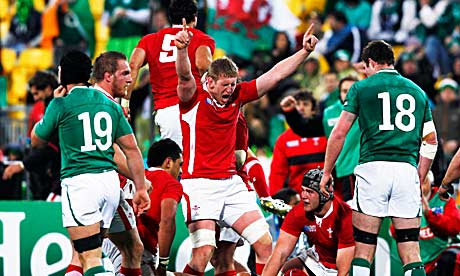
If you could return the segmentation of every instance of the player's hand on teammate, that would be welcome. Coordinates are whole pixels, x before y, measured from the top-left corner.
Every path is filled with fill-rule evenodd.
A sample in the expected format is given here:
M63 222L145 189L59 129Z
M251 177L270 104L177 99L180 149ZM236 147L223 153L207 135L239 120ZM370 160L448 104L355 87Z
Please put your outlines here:
M54 98L62 97L66 95L67 94L67 90L65 86L59 85L53 92Z
M329 186L329 190L330 188L329 192L326 187L328 183L332 180L332 176L329 172L328 174L325 173L324 172L320 182L320 189L322 194L328 198L330 197L330 192L332 192L332 185Z
M311 33L315 24L312 23L307 30L304 35L303 40L303 48L310 53L311 52L314 50L316 45L318 41L318 39L315 35Z
M174 40L175 45L179 50L184 49L188 46L193 35L192 32L191 32L187 30L187 26L185 18L182 18L183 27L181 31L178 32L175 36L175 42Z
M291 95L284 97L280 102L280 106L281 108L284 112L288 112L292 111L295 107L296 102L295 98Z
M147 212L150 207L150 200L149 195L147 191L147 189L137 190L133 198L133 209L136 215L139 216L144 213Z

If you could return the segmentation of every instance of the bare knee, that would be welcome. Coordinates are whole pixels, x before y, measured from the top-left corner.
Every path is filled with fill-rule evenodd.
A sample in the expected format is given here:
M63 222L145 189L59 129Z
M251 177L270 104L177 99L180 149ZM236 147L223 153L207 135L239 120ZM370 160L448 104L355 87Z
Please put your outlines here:
M259 262L264 263L268 260L269 257L272 253L272 240L271 235L267 232L264 234L254 243L252 245L255 251L257 259Z

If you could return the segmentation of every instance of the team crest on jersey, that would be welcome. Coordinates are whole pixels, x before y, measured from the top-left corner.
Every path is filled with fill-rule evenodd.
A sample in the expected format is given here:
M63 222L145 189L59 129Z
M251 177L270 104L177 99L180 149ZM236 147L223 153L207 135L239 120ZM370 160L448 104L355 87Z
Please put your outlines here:
M316 225L307 225L305 226L304 227L304 231L307 232L311 232L309 233L313 232L316 232Z
M212 106L212 100L210 98L206 98L206 102L207 104L211 104Z
M194 205L191 209L195 212L194 215L195 216L199 216L198 210L201 208L197 205Z

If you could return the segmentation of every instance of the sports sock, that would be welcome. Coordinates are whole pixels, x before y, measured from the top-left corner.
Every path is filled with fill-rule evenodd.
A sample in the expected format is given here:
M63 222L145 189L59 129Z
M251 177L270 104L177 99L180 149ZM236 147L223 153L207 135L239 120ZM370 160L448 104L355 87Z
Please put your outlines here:
M187 264L183 271L185 273L193 275L202 276L204 275L204 272L199 272L190 267L190 266L191 265Z
M140 268L127 268L122 266L120 269L120 274L124 276L141 276L142 273Z
M248 157L244 165L244 167L246 170L250 180L253 184L256 191L260 198L261 197L268 197L269 195L268 187L266 181L265 174L259 160L257 158L250 156L252 157Z
M215 276L236 276L236 271L234 270L230 270L222 273L215 274Z
M75 265L71 264L70 263L66 270L64 276L82 276L83 274L83 268L80 266Z
M370 270L371 264L366 259L360 258L354 258L351 263L350 276L369 276L370 274Z
M403 266L404 274L404 276L424 276L426 275L423 263L421 262L413 262L415 263L410 263Z

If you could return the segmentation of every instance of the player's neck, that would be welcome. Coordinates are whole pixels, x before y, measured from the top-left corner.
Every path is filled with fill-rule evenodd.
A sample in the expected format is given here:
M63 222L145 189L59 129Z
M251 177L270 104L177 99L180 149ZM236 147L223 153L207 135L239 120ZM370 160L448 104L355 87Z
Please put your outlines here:
M315 215L316 216L322 218L326 216L331 210L332 200L330 200L325 203L325 204L321 209L320 211L314 213Z

